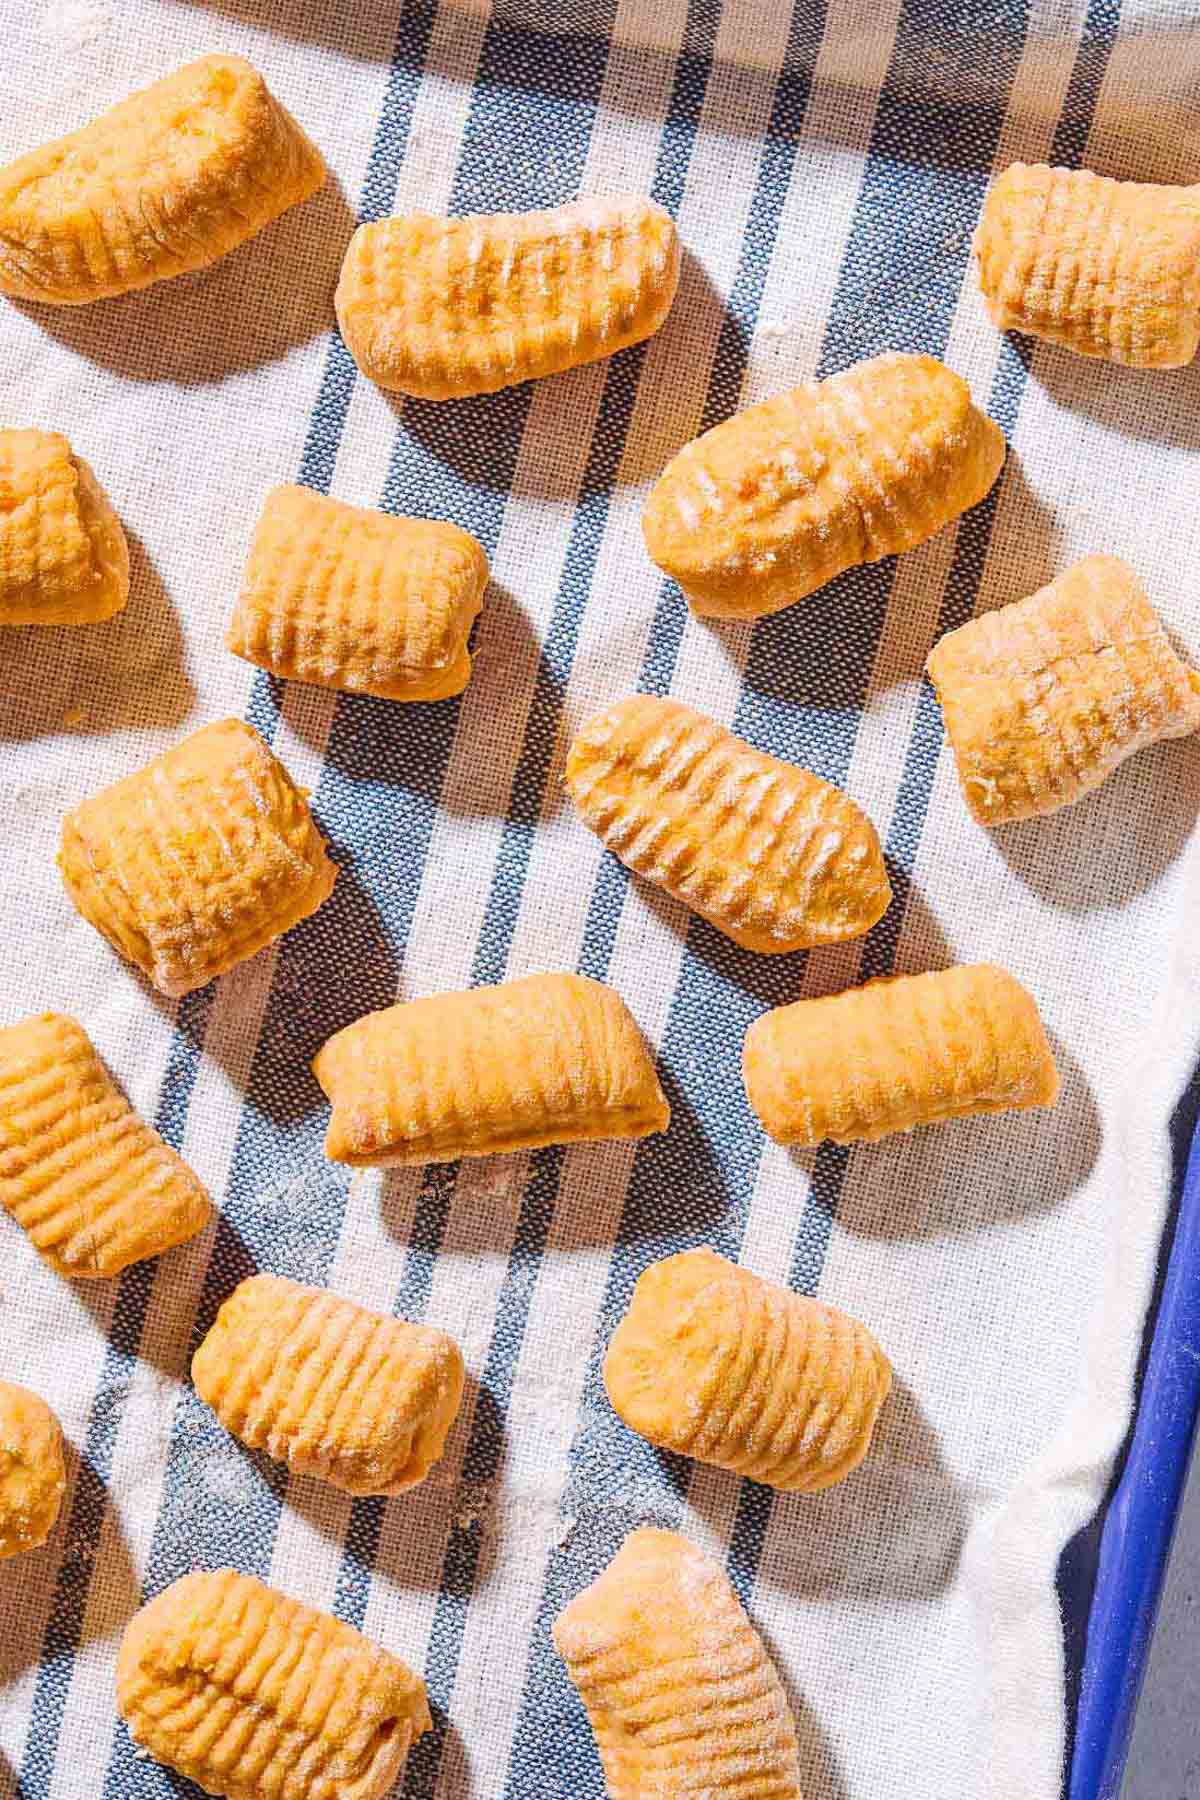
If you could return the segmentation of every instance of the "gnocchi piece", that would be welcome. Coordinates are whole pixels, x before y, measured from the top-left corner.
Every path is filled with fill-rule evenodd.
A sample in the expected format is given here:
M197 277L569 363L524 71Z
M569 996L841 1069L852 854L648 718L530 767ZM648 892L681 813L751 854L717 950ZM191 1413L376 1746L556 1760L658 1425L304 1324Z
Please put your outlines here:
M128 545L121 523L89 465L75 454L62 434L31 429L0 430L0 625L70 625L104 621L124 609L131 581Z
M855 937L868 930L888 908L891 891L877 834L871 822L842 791L809 772L758 751L704 715L677 701L637 695L618 702L587 722L570 746L565 783L584 820L627 866L670 893L744 948L772 955Z
M568 1604L553 1626L553 1639L585 1706L600 1755L609 1800L722 1800L801 1800L795 1727L781 1682L763 1644L721 1567L680 1535L663 1529L634 1530L600 1577Z
M116 296L211 264L249 239L288 208L312 195L326 179L322 157L248 62L236 56L207 55L138 92L79 130L30 152L0 170L0 293L49 305L77 305Z
M346 253L334 301L341 334L360 370L380 387L431 401L485 394L607 357L654 334L665 320L679 283L680 249L673 220L662 208L638 195L583 199L548 211L443 218L420 213L360 225Z
M414 1740L432 1728L424 1683L405 1663L332 1616L316 1611L249 1576L226 1569L188 1574L170 1585L136 1613L124 1632L117 1663L117 1706L134 1740L153 1757L224 1800L381 1800L389 1792Z
M355 1166L426 1164L581 1140L640 1138L666 1129L670 1111L636 1024L619 995L595 980L566 973L548 973L473 990L432 996L368 1014L330 1038L313 1062L313 1072L333 1106L325 1144L328 1158Z
M67 892L82 916L166 996L184 996L253 954L318 908L331 892L337 871L313 822L306 798L258 734L241 720L226 719L200 729L137 772L82 803L65 818L58 861Z
M815 1492L841 1482L864 1459L891 1382L891 1366L869 1330L844 1312L750 1273L705 1247L670 1256L651 1265L637 1280L628 1310L610 1341L602 1372L611 1403L624 1423L657 1446L748 1477L782 1491Z
M153 1257L201 1232L213 1211L201 1183L159 1133L137 1115L108 1073L83 1029L70 1017L46 1012L0 1030L0 1200L50 1266L63 1276L79 1279L112 1277L134 1262Z
M750 1025L744 1044L743 1069L748 1101L769 1136L781 1144L807 1146L868 1140L972 1114L1054 1106L1060 1091L1056 1065L1032 996L1008 971L986 962L915 975L881 978L840 994L803 1000L773 1009Z
M280 486L268 494L256 533L241 593L226 638L228 650L281 677L403 701L436 700L462 692L472 670L466 642L488 580L487 556L475 538L451 523L398 517L341 503L301 486Z
M645 544L654 563L678 582L695 613L744 619L774 613L810 595L847 569L915 548L984 497L1000 474L1006 445L999 428L973 405L967 384L937 360L924 354L890 353L859 363L817 384L802 385L750 408L709 430L675 455L651 491L642 517Z
M1016 163L1003 172L989 191L975 238L981 286L991 317L1000 330L1017 330L1054 342L1082 355L1147 368L1179 367L1192 361L1200 344L1200 188L1116 181L1088 171Z
M928 657L927 670L940 699L965 801L978 822L988 827L1052 812L1086 796L1132 753L1162 738L1184 735L1200 729L1200 677L1179 660L1134 570L1117 558L1091 555L1030 596L973 619L943 637Z
M249 1446L356 1495L397 1494L420 1483L440 1456L461 1402L465 1372L459 1347L445 1332L372 1312L326 1291L264 1273L242 1281L225 1303L192 1360L195 1389L228 1430Z
M63 1437L56 1415L38 1395L22 1386L0 1380L0 1560L39 1547L47 1540L58 1518L66 1485Z

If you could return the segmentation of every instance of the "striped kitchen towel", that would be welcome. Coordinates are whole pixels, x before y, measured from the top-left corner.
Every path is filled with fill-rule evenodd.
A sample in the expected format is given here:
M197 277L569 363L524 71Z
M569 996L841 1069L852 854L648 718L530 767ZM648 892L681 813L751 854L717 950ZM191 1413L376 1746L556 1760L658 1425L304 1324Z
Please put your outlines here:
M965 814L921 664L936 635L1098 550L1133 563L1180 643L1200 651L1200 368L1140 375L999 336L986 320L970 266L970 235L992 172L1019 157L1165 181L1200 180L1194 117L1200 19L1186 0L677 0L0 0L0 156L56 135L186 59L214 48L249 54L327 154L337 182L203 274L84 310L0 309L0 418L64 430L96 469L131 531L135 590L126 614L86 630L6 631L0 641L0 1019L51 1006L81 1017L120 1080L221 1201L211 1233L110 1283L69 1287L5 1229L0 1374L33 1385L59 1411L75 1450L63 1519L48 1545L2 1573L0 1793L35 1800L149 1800L196 1791L137 1755L113 1714L114 1647L138 1601L192 1567L235 1564L351 1621L425 1670L436 1717L397 1789L408 1800L600 1800L604 1787L585 1719L549 1641L552 1618L640 1522L678 1526L721 1558L779 1661L796 1709L807 1800L1056 1800L1067 1738L1067 1669L1054 1580L1061 1553L1101 1500L1121 1441L1170 1180L1167 1122L1197 1047L1200 744L1160 744L1076 810L986 835ZM1014 447L1000 485L974 513L904 560L860 569L755 629L699 622L645 557L638 519L646 487L680 444L748 402L891 347L932 351L965 375ZM688 248L678 305L659 337L608 362L479 401L398 404L360 379L333 328L331 290L355 218L534 207L631 188L670 208ZM629 690L675 694L851 790L884 837L898 901L865 941L809 956L757 959L627 876L563 804L564 743L586 713ZM669 1135L378 1177L329 1166L309 1057L332 1030L392 1000L548 968L576 969L616 985L657 1047L674 1114ZM341 870L333 900L268 952L177 1005L157 1001L68 908L53 863L62 812L198 724L233 712L251 720L308 788ZM662 1253L699 1242L852 1310L877 1332L899 1376L871 1458L851 1481L818 1498L789 1497L656 1453L617 1422L599 1384L599 1354L640 1270ZM746 1109L737 1068L744 1029L769 1004L955 958L1004 962L1038 995L1065 1079L1057 1112L972 1122L860 1148L791 1156L766 1142ZM277 684L225 653L221 639L264 490L290 479L368 506L457 520L483 540L495 572L462 699L414 707ZM473 1377L445 1462L412 1494L357 1502L238 1449L188 1386L189 1353L236 1281L255 1268L285 1273L455 1333Z

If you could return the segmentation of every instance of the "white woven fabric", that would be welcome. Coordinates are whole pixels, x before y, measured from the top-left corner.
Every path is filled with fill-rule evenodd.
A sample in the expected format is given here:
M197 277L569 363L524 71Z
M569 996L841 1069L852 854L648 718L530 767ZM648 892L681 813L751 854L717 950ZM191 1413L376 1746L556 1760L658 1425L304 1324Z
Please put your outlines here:
M992 170L1048 156L1139 179L1200 180L1193 121L1200 15L1192 0L1038 0L964 7L879 0L685 6L684 0L513 0L416 10L383 0L0 0L0 156L55 136L196 53L245 52L326 153L337 182L210 272L86 310L0 309L0 422L62 429L92 464L130 530L135 581L128 611L103 627L0 632L0 1017L56 1007L80 1018L143 1113L156 1119L223 1204L223 1227L118 1283L68 1287L5 1229L0 1371L48 1399L76 1449L64 1518L49 1545L2 1572L0 1795L117 1800L192 1791L133 1755L113 1716L118 1634L141 1598L193 1565L233 1562L352 1620L425 1671L439 1717L398 1790L409 1796L595 1800L604 1789L586 1724L547 1639L551 1616L644 1520L675 1523L728 1563L795 1699L807 1800L1055 1800L1064 1750L1063 1650L1054 1581L1060 1551L1101 1501L1122 1436L1169 1186L1167 1121L1197 1050L1200 745L1177 741L1142 754L1078 809L987 836L967 818L920 666L939 629L1034 588L1086 552L1116 552L1136 567L1179 642L1200 655L1200 368L1143 375L1004 343L983 315L967 242ZM637 523L644 489L677 446L739 405L886 347L931 349L967 376L1013 443L997 500L899 563L852 575L755 632L699 624L646 560ZM647 350L487 402L401 408L359 379L332 335L332 284L357 213L528 206L611 189L651 190L674 209L690 254L677 311ZM902 900L866 943L769 964L730 948L613 866L560 798L564 742L589 709L636 686L674 693L846 785L888 839ZM676 1116L661 1144L571 1149L382 1182L323 1162L321 1100L304 1067L328 1031L389 998L576 965L616 984L659 1049ZM252 717L314 799L343 868L335 896L311 924L179 1008L157 1001L68 907L53 863L62 812L199 724L230 713ZM701 1240L866 1319L896 1364L897 1388L866 1466L824 1498L771 1498L710 1469L669 1466L612 1420L595 1363L638 1270L657 1254ZM1065 1093L1054 1114L980 1120L816 1159L765 1146L742 1101L736 1057L745 1023L769 1003L883 971L987 958L1007 964L1034 990L1056 1041ZM241 1453L187 1388L189 1352L222 1297L256 1263L447 1327L476 1377L444 1464L412 1495L360 1505ZM413 709L272 685L223 651L222 635L264 489L300 477L355 503L454 517L484 538L495 572L463 701Z

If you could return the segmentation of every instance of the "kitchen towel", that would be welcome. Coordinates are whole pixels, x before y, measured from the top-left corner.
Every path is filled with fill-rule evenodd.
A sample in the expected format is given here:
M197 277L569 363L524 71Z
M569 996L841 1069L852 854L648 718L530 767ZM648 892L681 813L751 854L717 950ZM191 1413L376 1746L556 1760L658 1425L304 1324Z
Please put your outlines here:
M216 48L248 54L330 159L328 188L209 271L83 310L0 306L0 420L66 431L113 497L131 536L135 584L127 612L98 627L0 632L0 1018L56 1007L82 1020L119 1080L212 1189L221 1219L202 1239L106 1284L65 1284L2 1219L0 1373L44 1394L72 1440L71 1486L52 1541L0 1571L0 1792L33 1800L154 1800L195 1790L137 1754L113 1712L114 1649L138 1601L192 1567L233 1564L351 1621L425 1671L436 1718L396 1790L407 1800L600 1800L604 1783L584 1717L548 1637L553 1617L642 1522L677 1526L722 1559L783 1671L797 1716L806 1800L1056 1800L1069 1727L1056 1582L1060 1554L1102 1500L1122 1439L1170 1185L1169 1120L1194 1060L1200 1007L1200 742L1169 742L1140 755L1078 808L988 834L967 817L921 664L938 633L1037 587L1087 552L1128 558L1184 650L1200 655L1200 368L1138 374L996 334L971 269L970 238L992 172L1019 158L1156 181L1199 181L1200 12L1192 0L749 0L441 0L0 0L0 156L62 133L185 60ZM1002 482L968 517L904 559L858 570L755 628L699 622L645 556L638 521L645 489L680 444L745 404L889 348L933 352L963 374L1012 444ZM360 379L333 328L332 286L356 218L538 207L623 189L649 193L675 214L687 252L678 304L658 337L605 363L477 401L401 404ZM755 958L625 873L572 814L561 787L566 741L588 712L630 690L674 694L850 790L884 837L897 901L865 941L808 956ZM576 969L617 986L656 1048L674 1116L667 1136L380 1176L328 1165L310 1056L337 1027L390 1001L548 968ZM63 811L209 719L249 718L308 789L341 870L333 899L268 952L176 1005L158 1000L68 907L53 861ZM656 1452L615 1420L598 1378L601 1349L648 1261L700 1242L863 1317L894 1360L898 1380L867 1464L823 1497L783 1496ZM954 959L1003 962L1036 993L1065 1081L1057 1111L966 1122L872 1145L791 1155L765 1141L744 1102L738 1065L744 1029L768 1005ZM494 569L462 699L413 707L276 683L226 653L221 641L265 489L295 479L354 503L456 520L483 540ZM472 1374L446 1458L423 1487L396 1499L355 1501L238 1448L188 1386L189 1354L234 1283L258 1267L451 1330Z

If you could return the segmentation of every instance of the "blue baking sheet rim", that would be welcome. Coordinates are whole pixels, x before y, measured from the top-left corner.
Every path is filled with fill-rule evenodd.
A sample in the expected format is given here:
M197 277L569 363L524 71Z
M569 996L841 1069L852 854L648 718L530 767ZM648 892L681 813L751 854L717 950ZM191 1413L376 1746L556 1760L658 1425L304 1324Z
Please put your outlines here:
M1171 1123L1173 1158L1172 1204L1143 1343L1135 1416L1106 1502L1092 1522L1072 1540L1060 1562L1058 1586L1064 1617L1071 1738L1063 1800L1116 1800L1120 1790L1134 1714L1195 1436L1200 1388L1200 1070L1175 1110Z

